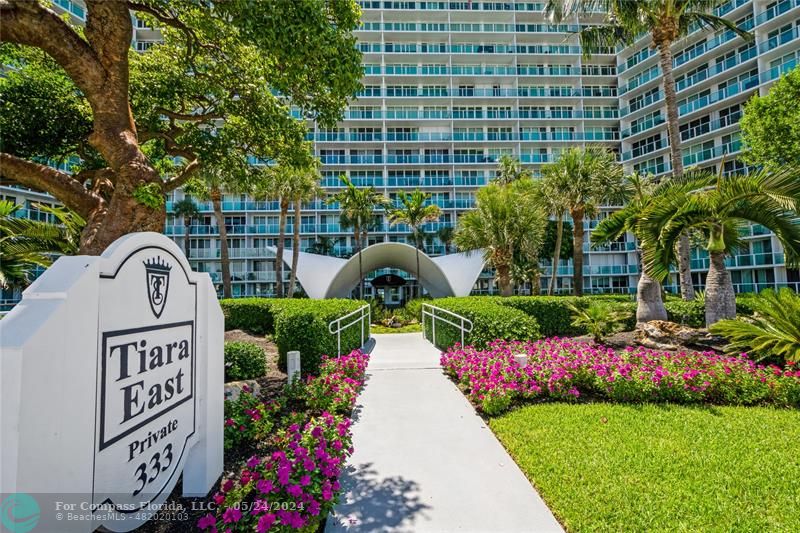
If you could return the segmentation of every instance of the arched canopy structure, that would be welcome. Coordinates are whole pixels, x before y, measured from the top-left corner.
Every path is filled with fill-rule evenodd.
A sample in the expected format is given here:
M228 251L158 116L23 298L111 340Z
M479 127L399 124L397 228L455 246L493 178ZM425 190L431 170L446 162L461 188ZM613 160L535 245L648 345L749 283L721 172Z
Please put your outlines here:
M419 250L420 270L418 277L420 283L433 297L458 296L465 296L469 294L483 268L484 262L480 251L469 254L462 253L432 257ZM310 298L318 299L327 298L348 297L359 282L359 257L355 255L348 259L337 258L316 254L301 252L299 256L297 278ZM383 268L397 268L412 273L416 273L416 249L412 246L402 243L385 242L372 245L362 251L362 270L364 274ZM287 266L291 264L292 250L285 250L283 259Z

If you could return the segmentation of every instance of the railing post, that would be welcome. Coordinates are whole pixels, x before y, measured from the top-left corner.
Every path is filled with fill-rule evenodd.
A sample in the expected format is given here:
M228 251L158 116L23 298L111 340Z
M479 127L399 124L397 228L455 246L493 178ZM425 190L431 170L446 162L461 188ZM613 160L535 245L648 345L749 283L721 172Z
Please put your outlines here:
M464 345L464 338L465 332L464 323L464 319L463 317L459 317L461 318L461 325L460 329L461 335L461 346L463 349Z
M431 316L432 326L432 335L433 345L436 346L436 329L435 325L436 323L435 308L432 312Z
M365 317L363 308L362 307L361 314L361 318L360 322L361 328L361 345L359 346L363 347L364 345L364 319Z

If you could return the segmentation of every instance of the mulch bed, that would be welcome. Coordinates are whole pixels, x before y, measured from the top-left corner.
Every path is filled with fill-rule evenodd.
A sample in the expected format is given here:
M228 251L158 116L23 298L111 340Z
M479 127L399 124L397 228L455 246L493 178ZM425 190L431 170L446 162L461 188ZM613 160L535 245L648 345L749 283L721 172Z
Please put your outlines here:
M165 511L157 514L157 519L151 520L137 530L144 533L175 533L194 532L198 531L196 524L199 519L209 512L207 505L211 498L182 498L182 480L179 480L172 492L165 502ZM261 388L261 394L267 401L279 397L287 380L287 374L278 368L278 349L269 337L258 336L239 330L225 331L225 341L251 342L263 348L267 362L267 374L260 378L256 379ZM225 450L223 477L229 473L238 472L246 459L252 454L253 450ZM216 482L210 494L213 494L219 488Z

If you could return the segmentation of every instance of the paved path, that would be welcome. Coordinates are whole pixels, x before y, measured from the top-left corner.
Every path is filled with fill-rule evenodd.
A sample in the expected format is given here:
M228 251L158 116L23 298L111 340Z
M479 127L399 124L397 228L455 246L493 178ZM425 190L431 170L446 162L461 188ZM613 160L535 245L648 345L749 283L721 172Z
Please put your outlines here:
M443 374L439 366L439 352L418 333L375 335L376 343L368 369L366 386L359 399L353 431L355 450L343 479L343 496L326 528L328 532L396 531L477 532L550 532L563 530L514 462L454 384Z

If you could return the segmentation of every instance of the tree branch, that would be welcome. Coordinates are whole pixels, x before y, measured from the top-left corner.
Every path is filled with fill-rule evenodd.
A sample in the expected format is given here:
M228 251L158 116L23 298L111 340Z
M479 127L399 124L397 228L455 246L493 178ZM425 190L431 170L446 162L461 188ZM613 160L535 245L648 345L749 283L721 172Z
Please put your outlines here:
M192 121L198 121L221 119L225 117L221 114L212 112L192 114L175 112L162 107L157 107L153 110L167 117L175 120Z
M127 59L133 31L130 14L125 4L117 1L97 0L85 0L87 11L85 33L87 40L96 52L101 63L110 75L124 77L126 91L128 74Z
M165 193L173 190L182 186L200 169L201 165L199 159L194 159L188 164L178 176L164 183L163 189Z
M50 193L65 205L85 218L102 203L102 198L86 189L80 181L65 173L48 166L36 163L5 153L0 152L0 175L19 184L30 187Z
M105 77L105 71L91 46L76 32L55 14L52 10L44 8L40 3L23 0L3 0L0 4L0 41L28 45L40 48L53 58L68 74L78 87L88 95L93 89L102 85Z

